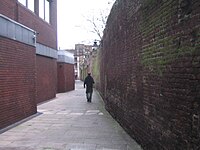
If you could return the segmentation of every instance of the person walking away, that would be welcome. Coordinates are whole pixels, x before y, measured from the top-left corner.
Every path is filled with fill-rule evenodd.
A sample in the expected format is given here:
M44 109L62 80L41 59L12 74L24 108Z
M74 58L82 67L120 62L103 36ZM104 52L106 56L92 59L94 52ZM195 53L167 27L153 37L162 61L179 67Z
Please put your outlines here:
M91 73L88 73L88 76L85 78L84 83L84 89L86 85L86 94L87 102L91 102L93 90L93 84L95 83L93 77L92 79Z

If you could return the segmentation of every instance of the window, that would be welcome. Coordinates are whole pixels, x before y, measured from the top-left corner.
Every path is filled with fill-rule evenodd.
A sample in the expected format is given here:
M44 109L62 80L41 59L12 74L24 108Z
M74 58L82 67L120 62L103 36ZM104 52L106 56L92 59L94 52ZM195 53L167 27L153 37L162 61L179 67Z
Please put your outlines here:
M29 9L34 12L34 0L18 0L18 1Z
M34 12L34 0L27 0L27 5L28 9L29 9Z
M50 11L50 5L48 1L46 0L45 1L45 19L48 23L49 21L49 17L50 13L49 15Z
M40 0L39 3L39 15L43 20L44 18L44 0Z
M50 14L50 5L49 0L40 0L39 3L39 16L43 19L49 23L50 19L49 20Z
M26 6L26 0L18 0L19 2L25 6Z
M40 17L49 23L50 21L50 2L52 2L52 0L39 0L39 17ZM34 12L34 7L35 3L34 5L34 0L18 0L18 2L19 2L29 9L30 10Z

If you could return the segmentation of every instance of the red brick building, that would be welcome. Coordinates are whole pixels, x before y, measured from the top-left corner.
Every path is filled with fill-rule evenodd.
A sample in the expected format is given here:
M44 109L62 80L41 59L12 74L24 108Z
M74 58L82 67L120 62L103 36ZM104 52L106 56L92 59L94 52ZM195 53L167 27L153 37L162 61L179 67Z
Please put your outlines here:
M57 90L57 0L0 0L0 104L0 129L38 112L37 111L37 104L44 101L55 97Z
M58 52L57 73L58 77L57 88L57 92L60 93L70 91L75 89L75 80L74 63L74 58L73 54L64 50L59 50Z

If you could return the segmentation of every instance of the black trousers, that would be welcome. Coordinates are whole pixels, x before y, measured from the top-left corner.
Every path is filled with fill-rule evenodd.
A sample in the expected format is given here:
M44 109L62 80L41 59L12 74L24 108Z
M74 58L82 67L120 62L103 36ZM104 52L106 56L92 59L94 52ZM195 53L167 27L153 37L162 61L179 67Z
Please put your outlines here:
M87 92L86 94L87 102L91 102L92 96L92 92Z

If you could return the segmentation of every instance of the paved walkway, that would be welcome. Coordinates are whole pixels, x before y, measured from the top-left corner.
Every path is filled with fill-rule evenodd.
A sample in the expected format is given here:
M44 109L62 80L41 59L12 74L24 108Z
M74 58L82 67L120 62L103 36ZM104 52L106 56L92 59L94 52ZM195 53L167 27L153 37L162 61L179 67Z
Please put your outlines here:
M58 94L56 98L52 100L42 104L38 106L38 114L31 118L24 121L18 125L0 134L0 150L141 150L140 146L132 139L126 133L119 125L109 114L104 108L103 102L97 92L94 92L93 97L92 103L87 103L85 96L85 90L81 81L76 81L76 90L70 92Z

